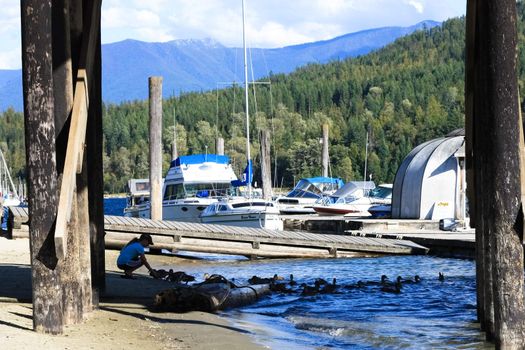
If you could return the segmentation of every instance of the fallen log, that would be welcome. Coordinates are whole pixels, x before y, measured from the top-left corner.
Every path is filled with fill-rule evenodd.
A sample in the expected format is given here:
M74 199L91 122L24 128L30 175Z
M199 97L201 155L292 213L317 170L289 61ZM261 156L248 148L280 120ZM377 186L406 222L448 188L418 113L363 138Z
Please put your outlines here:
M179 285L174 288L167 289L155 295L154 300L154 309L157 311L167 311L178 312L197 311L212 312L251 304L259 300L259 298L270 293L270 288L269 284L265 284L252 286L236 286L231 283L204 283L195 285Z

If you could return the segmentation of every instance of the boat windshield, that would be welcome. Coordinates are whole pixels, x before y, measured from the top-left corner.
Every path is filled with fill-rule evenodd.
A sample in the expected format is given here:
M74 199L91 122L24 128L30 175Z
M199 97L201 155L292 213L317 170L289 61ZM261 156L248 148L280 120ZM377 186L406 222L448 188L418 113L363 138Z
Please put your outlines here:
M369 195L371 197L385 199L391 198L392 192L392 188L385 187L379 186L372 190L371 191Z
M213 197L222 197L234 195L235 190L230 183L199 183L197 184L170 184L166 186L164 193L164 200L182 199L190 197L206 198Z
M334 191L339 188L339 184L333 181L329 182L312 182L306 179L301 179L290 193L288 193L287 197L291 197L320 198L323 193L329 193Z

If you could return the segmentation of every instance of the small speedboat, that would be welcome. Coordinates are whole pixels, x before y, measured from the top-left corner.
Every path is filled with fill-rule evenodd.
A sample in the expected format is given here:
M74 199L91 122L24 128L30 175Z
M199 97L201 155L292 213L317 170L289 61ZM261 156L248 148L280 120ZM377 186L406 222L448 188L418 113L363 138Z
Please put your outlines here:
M283 222L279 216L279 211L272 202L267 201L260 199L252 199L239 198L235 199L225 199L209 205L200 215L201 222L204 223L226 225L246 227L261 228L273 230L283 230Z
M344 184L343 180L339 178L325 177L317 177L313 178L307 178L301 179L293 189L285 196L277 198L276 203L282 215L283 214L311 214L315 213L313 206L315 202L324 196L330 195L342 187Z
M368 181L366 182L353 182L346 185L339 191L314 206L314 210L321 215L340 215L356 217L368 217L372 214L368 211L373 205L388 205L391 203L392 189L392 184L385 184L375 187L373 182Z

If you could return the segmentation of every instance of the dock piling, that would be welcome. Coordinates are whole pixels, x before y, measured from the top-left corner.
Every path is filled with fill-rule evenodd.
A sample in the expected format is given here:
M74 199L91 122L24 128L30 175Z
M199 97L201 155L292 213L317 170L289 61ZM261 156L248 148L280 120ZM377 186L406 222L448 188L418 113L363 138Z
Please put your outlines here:
M162 220L162 133L162 77L149 77L149 106L150 128L150 150L149 154L150 164L150 211L151 219L156 220Z

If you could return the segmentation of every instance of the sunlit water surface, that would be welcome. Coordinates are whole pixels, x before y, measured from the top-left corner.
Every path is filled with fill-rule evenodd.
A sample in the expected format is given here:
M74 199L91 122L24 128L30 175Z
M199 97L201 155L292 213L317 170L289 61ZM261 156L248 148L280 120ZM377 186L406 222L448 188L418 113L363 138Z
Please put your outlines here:
M308 296L275 293L247 307L221 312L238 326L251 332L257 342L273 349L486 349L494 347L485 342L476 320L475 264L472 260L449 259L426 256L388 256L376 258L264 260L250 261L243 258L214 255L200 255L208 263L196 265L185 265L186 272L201 280L204 273L220 274L228 278L234 278L236 284L243 284L253 275L269 277L275 274L288 277L291 273L299 283L305 282L312 284L315 278L321 277L330 280L335 276L340 287L337 293ZM417 284L404 284L400 294L383 293L378 285L359 289L345 289L345 285L354 285L358 281L378 281L383 273L393 279L399 275L408 278L418 274L422 280ZM112 208L126 204L122 199L106 201L106 214L119 215L119 210ZM438 272L445 273L445 281L438 281ZM178 271L177 266L170 267Z

